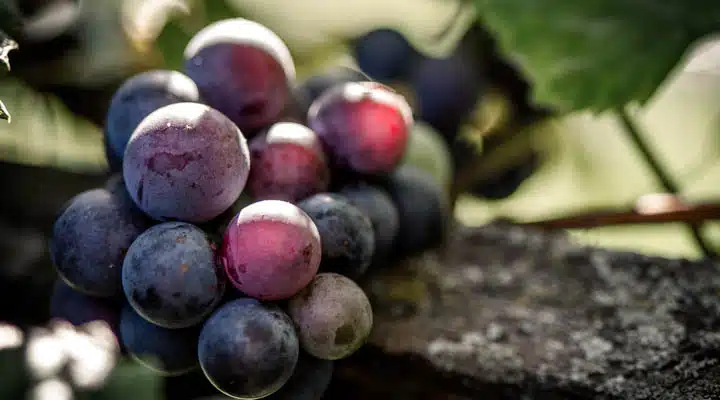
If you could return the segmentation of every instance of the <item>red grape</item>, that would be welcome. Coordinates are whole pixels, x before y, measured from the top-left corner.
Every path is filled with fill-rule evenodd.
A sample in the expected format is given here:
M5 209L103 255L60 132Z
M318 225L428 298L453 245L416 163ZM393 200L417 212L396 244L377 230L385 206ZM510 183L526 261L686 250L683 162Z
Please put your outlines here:
M252 204L242 209L231 222L226 230L220 254L220 259L232 283L241 291L252 297L264 300L278 300L291 297L309 283L318 271L321 257L320 235L317 228L308 215L295 205L284 201L274 200L264 200Z
M205 102L225 114L246 134L252 134L278 120L292 98L291 87L295 77L294 63L286 46L278 36L261 24L240 18L219 21L205 27L192 38L185 49L185 71L196 83Z
M392 171L401 160L407 145L409 128L412 123L411 109L403 97L383 85L371 82L348 82L329 89L313 103L308 114L309 125L321 138L329 155L336 166L367 174L384 173Z
M328 189L330 172L318 137L312 130L298 123L283 122L274 124L265 134L257 137L250 142L251 163L255 167L251 169L248 184L252 196L259 200L269 199L282 200L293 202L303 199L314 194Z

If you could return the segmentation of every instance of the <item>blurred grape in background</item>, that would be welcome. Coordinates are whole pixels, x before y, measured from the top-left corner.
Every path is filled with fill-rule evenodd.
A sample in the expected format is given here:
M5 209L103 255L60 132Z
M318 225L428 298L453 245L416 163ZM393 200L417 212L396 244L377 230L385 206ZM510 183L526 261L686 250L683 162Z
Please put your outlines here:
M99 399L190 399L214 393L201 379L157 378L121 357L112 322L82 327L60 323L40 329L53 315L75 322L58 302L79 303L87 299L68 299L52 291L57 282L46 249L52 223L67 200L89 187L102 185L109 174L102 133L112 95L132 75L158 69L183 71L183 50L191 37L210 22L236 16L252 19L272 29L287 44L296 64L299 83L338 65L354 68L406 96L416 117L403 162L424 171L455 200L453 215L459 222L476 227L499 217L526 223L599 208L628 207L643 195L662 191L643 158L630 143L619 121L611 115L577 112L562 116L531 103L531 86L517 66L503 56L492 34L484 27L471 2L442 0L212 0L0 0L0 29L20 45L10 56L12 71L1 74L0 98L12 115L11 125L0 121L0 260L0 321L11 321L13 325L0 325L0 375L0 399L24 398L28 392L38 400L72 398L72 391ZM681 183L683 199L700 202L718 198L720 146L720 43L710 43L698 50L644 107L633 109L633 115L652 137L645 137L674 180ZM571 231L580 242L665 256L700 257L701 253L682 223L646 226L632 225ZM706 222L702 232L715 249L720 249L720 225ZM300 105L287 119L304 121L304 109ZM89 310L102 314L104 304L94 304ZM85 322L87 315L71 316ZM32 356L43 353L42 363Z

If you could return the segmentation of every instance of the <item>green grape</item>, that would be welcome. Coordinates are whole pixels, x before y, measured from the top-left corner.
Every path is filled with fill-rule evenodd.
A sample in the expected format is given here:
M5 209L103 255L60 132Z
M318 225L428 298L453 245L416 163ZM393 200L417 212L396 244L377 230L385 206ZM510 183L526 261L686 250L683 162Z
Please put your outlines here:
M428 125L422 122L416 121L412 128L407 149L406 149L402 163L404 165L411 165L423 170L432 175L440 185L448 189L451 184L453 176L453 169L452 156L449 147L441 135Z

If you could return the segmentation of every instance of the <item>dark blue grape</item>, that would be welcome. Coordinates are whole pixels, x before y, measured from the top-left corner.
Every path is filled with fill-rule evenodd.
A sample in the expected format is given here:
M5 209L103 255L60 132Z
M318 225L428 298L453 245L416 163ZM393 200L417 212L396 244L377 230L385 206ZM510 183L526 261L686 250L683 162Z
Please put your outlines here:
M354 41L353 48L353 54L361 70L374 79L385 82L403 78L419 56L419 54L403 35L395 30L387 28L381 28L369 32Z
M387 256L391 253L392 245L399 228L399 220L397 208L386 191L378 187L365 183L358 183L341 188L340 192L348 201L368 216L373 226L375 243L375 249L373 259L373 264L376 265L383 262Z
M113 96L107 112L104 131L107 157L113 170L119 170L122 166L122 161L127 144L132 134L141 121L155 110L167 105L180 102L196 102L200 101L198 88L190 78L179 72L167 70L154 70L137 74L123 83Z
M352 279L356 279L364 274L372 261L375 248L375 237L371 220L361 210L354 206L345 198L339 194L321 193L312 196L298 203L299 207L308 214L317 227L321 240L322 257L320 267L321 271L340 273Z
M298 107L304 110L302 119L306 118L310 105L323 94L326 90L337 85L350 82L365 82L373 80L362 72L350 67L342 66L335 66L326 70L319 74L311 76L295 89L295 95Z
M384 184L397 208L399 217L399 231L394 242L394 250L401 256L415 253L439 244L443 238L446 230L446 222L450 216L446 195L440 185L435 181L431 175L413 166L406 165L399 168L390 175Z
M106 189L94 189L82 193L71 199L55 222L50 245L50 253L59 275L76 290L94 296L109 297L121 294L121 269L126 251L137 237L150 226L148 219L128 203L123 196L114 194Z
M252 399L265 397L275 392L288 381L293 372L299 356L299 343L291 320L278 306L264 303L250 298L235 300L222 306L205 322L199 338L198 355L201 367L210 382L220 391L235 398Z
M480 98L482 83L479 79L478 67L469 56L462 52L458 51L445 58L425 58L416 64L410 76L410 83L414 89L417 103L418 119L423 120L444 135L455 135L459 129L471 116Z
M88 296L73 289L66 283L59 279L55 284L50 303L50 317L65 320L73 325L78 326L95 321L101 321L106 323L117 336L120 310L120 306L106 299Z
M328 387L330 383L334 369L334 362L317 358L301 350L299 358L293 374L287 383L278 391L270 396L265 398L267 400L320 400Z
M167 329L148 322L127 304L120 313L120 337L123 346L134 359L154 371L167 375L179 375L190 371L198 367L197 352L198 337L200 329L196 327L181 329Z
M137 238L128 251L123 267L122 284L126 297L135 310L147 320L157 325L168 328L182 328L200 323L217 305L223 295L226 283L224 276L216 265L214 249L215 245L209 241L205 233L191 224L179 222L169 222L154 226Z
M267 28L255 22L240 18L234 18L216 22L205 27L192 38L185 49L185 71L197 84L203 98L207 103L227 116L248 136L277 121L286 110L291 98L291 85L295 78L295 71L293 61L287 48L280 38Z

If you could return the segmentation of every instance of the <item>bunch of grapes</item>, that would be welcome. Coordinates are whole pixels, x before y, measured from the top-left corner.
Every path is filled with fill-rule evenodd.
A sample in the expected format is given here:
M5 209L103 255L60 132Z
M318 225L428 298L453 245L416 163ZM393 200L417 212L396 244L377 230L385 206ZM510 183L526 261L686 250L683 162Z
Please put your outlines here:
M119 88L109 107L104 138L109 163L116 173L105 186L79 194L68 203L55 223L50 251L65 295L55 297L54 315L78 324L101 318L116 328L123 351L154 371L169 375L185 374L199 366L212 385L225 394L238 399L290 398L309 391L319 398L330 380L332 361L351 356L369 336L374 318L369 300L357 282L371 271L440 243L448 216L442 187L428 173L402 163L413 131L413 112L403 97L386 86L370 81L361 71L334 68L297 85L293 60L283 41L266 27L246 19L228 19L206 26L186 45L184 73L160 69L135 75Z

